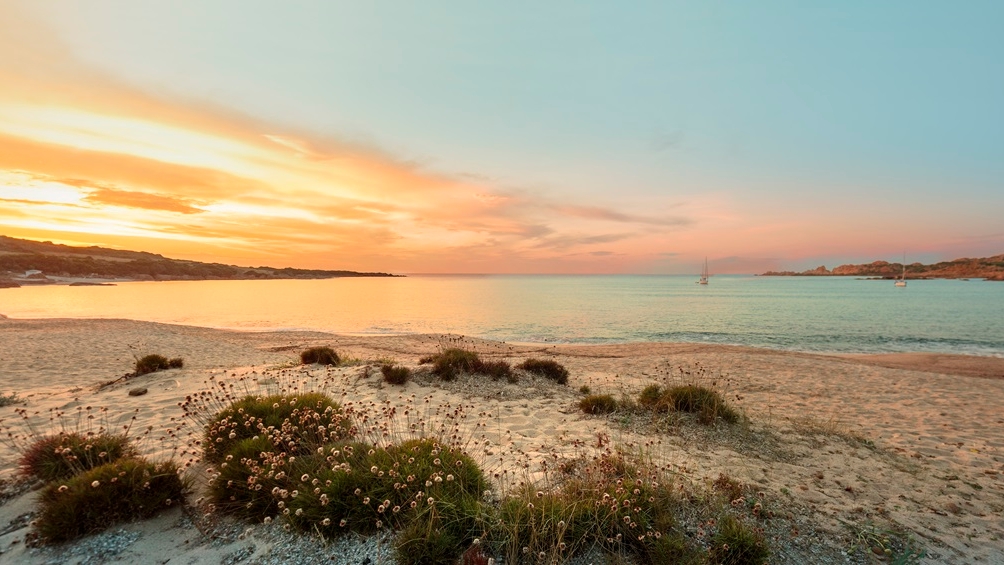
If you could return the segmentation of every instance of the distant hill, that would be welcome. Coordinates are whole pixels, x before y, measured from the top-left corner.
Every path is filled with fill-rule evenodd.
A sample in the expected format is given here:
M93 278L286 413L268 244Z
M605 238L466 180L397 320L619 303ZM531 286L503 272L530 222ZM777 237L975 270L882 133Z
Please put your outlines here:
M172 259L154 253L111 249L94 246L90 247L79 247L0 236L0 279L23 275L29 271L41 271L41 276L111 278L143 280L200 280L223 279L315 279L345 277L390 277L395 275L384 273L359 272L343 270L326 270L260 267L242 267L231 265Z
M963 258L927 265L916 263L906 265L906 279L916 279L946 278L950 279L971 278L983 278L989 280L1004 281L1004 254L985 258ZM883 261L876 261L868 264L836 266L832 271L821 265L815 269L801 272L785 271L769 271L760 276L853 276L892 279L899 277L903 270L903 264Z

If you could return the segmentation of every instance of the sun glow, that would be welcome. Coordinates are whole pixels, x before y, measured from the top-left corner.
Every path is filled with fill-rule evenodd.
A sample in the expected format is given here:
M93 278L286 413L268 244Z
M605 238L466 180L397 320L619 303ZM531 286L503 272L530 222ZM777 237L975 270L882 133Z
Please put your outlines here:
M255 164L255 160L267 160L268 154L253 147L231 140L199 132L195 132L148 120L99 114L72 108L14 104L0 106L0 132L47 143L68 146L84 150L132 155L167 163L220 170L235 174L254 176L264 175L268 170Z

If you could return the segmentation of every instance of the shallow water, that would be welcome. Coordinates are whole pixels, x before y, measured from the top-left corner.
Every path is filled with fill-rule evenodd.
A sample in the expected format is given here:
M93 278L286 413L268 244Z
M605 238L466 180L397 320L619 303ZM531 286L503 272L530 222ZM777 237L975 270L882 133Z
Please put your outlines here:
M112 287L39 286L0 290L0 313L16 318L120 318L247 330L312 329L348 333L453 333L518 342L576 342L673 341L733 344L805 351L844 352L926 351L1004 356L1004 283L949 280L910 281L908 288L895 288L891 281L858 280L844 277L783 277L715 276L707 286L694 284L696 276L483 276L446 275L397 278L352 278L317 280L125 282Z

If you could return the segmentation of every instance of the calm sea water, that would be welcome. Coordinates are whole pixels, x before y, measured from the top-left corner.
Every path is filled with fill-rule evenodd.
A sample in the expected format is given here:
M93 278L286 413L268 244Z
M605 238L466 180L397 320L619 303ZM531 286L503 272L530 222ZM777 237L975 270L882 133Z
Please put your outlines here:
M838 352L925 351L1004 356L1004 283L949 280L911 281L906 289L893 287L892 281L873 281L838 278L715 276L707 286L696 285L694 276L413 276L405 278L354 278L319 280L159 282L124 283L113 287L42 286L0 290L0 313L15 318L121 318L244 330L314 329L344 333L452 333L519 342L580 342L673 341L733 344L805 351Z

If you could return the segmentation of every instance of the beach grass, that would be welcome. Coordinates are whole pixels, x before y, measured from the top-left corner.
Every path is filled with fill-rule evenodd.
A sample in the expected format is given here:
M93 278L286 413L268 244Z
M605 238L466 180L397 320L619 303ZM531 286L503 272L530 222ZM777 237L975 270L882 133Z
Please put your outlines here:
M336 366L340 364L340 357L332 348L325 346L319 346L306 349L300 353L300 359L302 364L307 365L311 364L332 365Z
M122 458L135 456L136 450L126 435L101 434L90 436L78 433L64 433L46 436L37 439L23 450L19 464L22 473L48 482L73 476Z
M138 376L173 368L182 368L184 364L183 358L168 358L158 354L150 354L136 360L134 367L134 376Z

